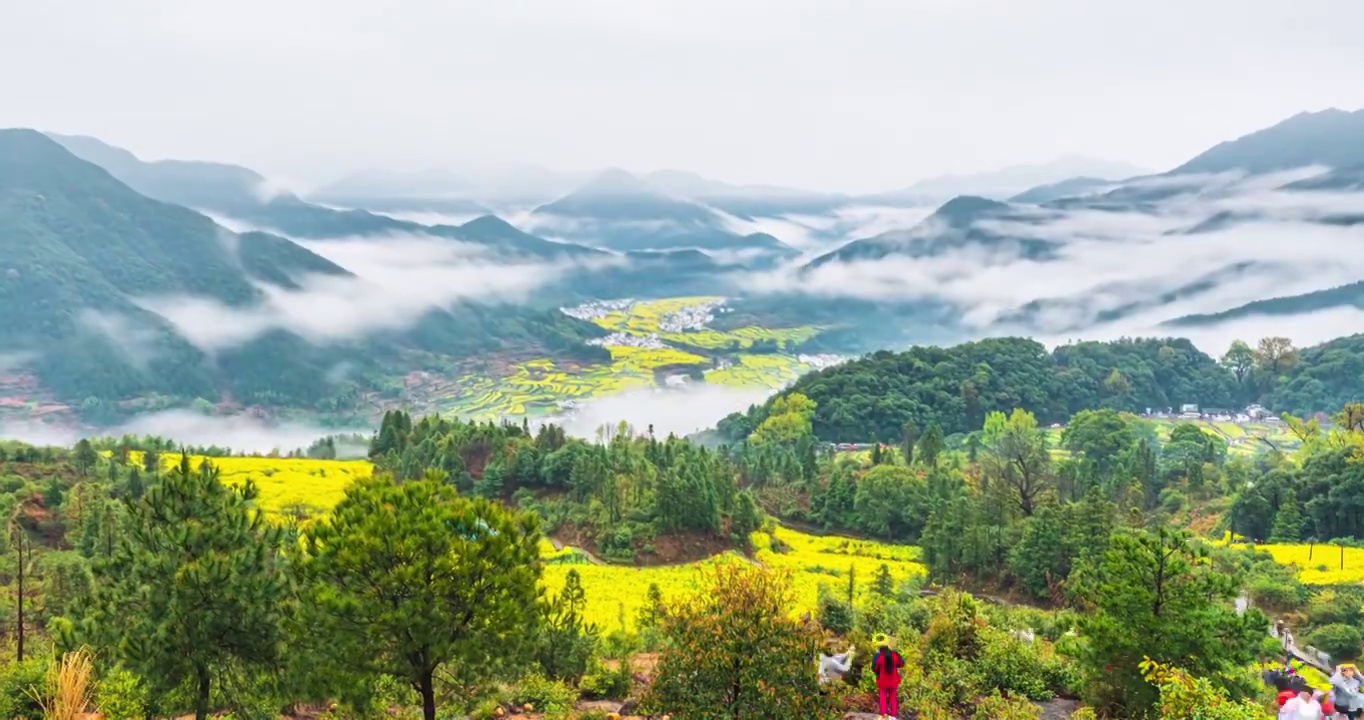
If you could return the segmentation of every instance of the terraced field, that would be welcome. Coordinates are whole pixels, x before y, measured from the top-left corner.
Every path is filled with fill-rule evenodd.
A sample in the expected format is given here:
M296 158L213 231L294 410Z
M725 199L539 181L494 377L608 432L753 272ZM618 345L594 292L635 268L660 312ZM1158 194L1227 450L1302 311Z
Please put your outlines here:
M734 388L779 389L812 368L791 355L742 352L756 342L776 341L790 346L814 336L820 329L813 327L778 329L746 327L724 332L695 326L717 308L722 298L691 297L610 303L611 310L594 311L574 309L616 336L618 343L605 345L612 355L612 363L592 366L562 365L551 359L536 359L511 365L500 377L470 375L453 380L432 378L421 394L435 397L434 411L481 419L552 415L592 399L656 385L658 370L695 367L703 372L706 382Z
M734 347L746 348L756 341L774 341L793 344L808 340L819 333L819 329L813 326L779 329L751 326L723 332L708 328L677 330L662 329L669 317L684 314L691 308L719 304L724 298L699 296L640 301L626 309L611 311L592 321L609 331L640 335L657 334L663 341L705 349L722 349Z
M1289 432L1285 426L1259 422L1241 424L1228 421L1194 420L1182 420L1170 418L1146 418L1145 420L1153 425L1158 438L1162 443L1167 441L1174 426L1184 422L1193 422L1204 432L1227 441L1230 454L1253 455L1269 448L1265 441L1287 453L1298 449L1302 443ZM1046 429L1053 458L1069 457L1069 451L1060 446L1064 427Z

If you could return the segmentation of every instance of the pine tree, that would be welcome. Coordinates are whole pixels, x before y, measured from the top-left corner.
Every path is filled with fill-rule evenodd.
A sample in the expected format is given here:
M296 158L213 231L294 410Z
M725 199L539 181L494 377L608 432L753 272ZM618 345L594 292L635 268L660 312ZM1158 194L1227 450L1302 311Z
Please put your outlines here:
M215 676L229 667L268 668L275 665L283 635L281 609L286 603L289 584L281 554L281 532L248 508L258 494L252 482L238 489L223 485L216 469L206 461L195 471L184 454L178 466L140 499L129 504L130 522L112 557L96 563L96 608L89 625L122 662L150 683L154 697L185 690L194 700L196 720L206 719Z
M872 587L872 592L877 595L882 597L889 598L895 594L895 584L888 565L883 563L879 567L873 580Z
M72 457L74 463L77 469L82 476L88 475L89 471L94 467L98 459L98 454L88 439L83 438L76 443Z
M541 536L535 516L510 511L486 499L461 497L448 483L427 479L396 483L391 476L382 475L352 484L330 516L310 530L302 568L309 585L310 627L329 638L336 648L329 660L338 664L340 672L374 676L385 674L404 679L421 695L424 720L436 718L436 674L444 668L477 668L495 665L532 648L539 616L537 600L541 566L537 549Z
M143 498L145 487L141 478L141 475L137 467L132 467L129 472L128 481L128 489L130 497L135 500Z
M1296 499L1290 496L1282 500L1279 508L1275 515L1269 539L1269 543L1297 543L1301 540L1303 521Z
M929 423L919 441L919 454L923 464L931 468L936 468L939 458L945 447L945 443L941 429L937 422L933 421Z
M902 432L902 453L906 465L912 465L914 460L915 448L919 438L920 432L919 427L912 420L907 422L903 425Z

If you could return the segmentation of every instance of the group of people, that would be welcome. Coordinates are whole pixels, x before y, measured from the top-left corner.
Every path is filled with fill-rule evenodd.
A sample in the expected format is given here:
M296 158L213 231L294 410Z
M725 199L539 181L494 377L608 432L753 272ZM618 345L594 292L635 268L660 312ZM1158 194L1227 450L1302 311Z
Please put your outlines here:
M881 720L897 720L898 712L898 693L902 678L900 671L906 665L903 656L892 648L892 641L886 634L877 634L873 639L873 644L877 649L870 666L871 671L875 675L878 692L878 703ZM851 670L855 649L850 647L846 652L836 655L820 655L818 661L819 684L824 685L845 675Z
M1364 695L1361 691L1361 677L1357 668L1350 664L1339 665L1330 679L1330 692L1312 689L1303 677L1296 673L1289 658L1281 674L1286 680L1278 696L1279 711L1277 720L1334 720L1339 719L1358 720L1364 712Z

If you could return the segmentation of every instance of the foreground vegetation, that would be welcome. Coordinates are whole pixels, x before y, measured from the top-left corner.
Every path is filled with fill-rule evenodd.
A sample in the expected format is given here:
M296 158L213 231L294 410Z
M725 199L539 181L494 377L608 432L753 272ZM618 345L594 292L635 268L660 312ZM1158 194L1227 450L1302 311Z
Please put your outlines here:
M1364 407L1347 406L1327 429L1289 418L1298 450L1238 456L1222 437L1190 422L1160 432L1140 418L1110 409L1077 412L1056 442L1027 410L987 414L980 429L952 439L931 423L910 440L857 457L833 455L813 437L814 401L791 392L740 442L716 449L623 426L604 429L598 443L572 439L554 426L471 423L390 413L368 444L369 461L333 461L337 443L321 442L297 458L238 458L209 447L183 456L152 437L82 443L71 449L4 446L3 466L14 661L0 674L0 688L43 688L52 659L91 648L94 701L111 719L221 711L265 719L299 703L331 707L341 717L467 712L481 718L529 708L556 717L590 713L578 701L615 697L640 712L689 717L748 717L757 708L819 718L870 707L869 637L890 632L910 662L902 700L923 717L1025 718L1049 697L1075 697L1106 718L1187 717L1186 701L1226 718L1249 717L1269 699L1255 677L1260 663L1277 651L1264 610L1290 623L1300 638L1340 660L1360 655L1364 594L1356 587L1309 585L1317 552L1334 561L1353 533L1352 514L1330 494L1350 484L1364 451ZM826 695L815 690L811 656L852 646L862 660ZM1268 552L1211 539L1228 536L1275 540ZM0 711L37 719L43 710L26 700ZM1311 537L1309 565L1283 565ZM795 530L808 524L842 535L822 536ZM1233 601L1244 593L1256 606L1239 613Z

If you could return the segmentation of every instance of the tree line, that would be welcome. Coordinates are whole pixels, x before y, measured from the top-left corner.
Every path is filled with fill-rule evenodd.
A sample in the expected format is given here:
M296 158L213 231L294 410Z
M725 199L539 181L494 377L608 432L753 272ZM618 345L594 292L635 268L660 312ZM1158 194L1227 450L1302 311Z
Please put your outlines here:
M920 346L899 353L882 351L801 377L786 392L801 393L817 404L811 427L817 439L833 442L896 441L907 422L925 428L932 422L947 436L979 429L989 413L1025 409L1044 424L1063 423L1080 410L1109 409L1133 412L1191 404L1232 410L1259 401L1272 410L1305 415L1337 409L1364 396L1364 336L1351 336L1301 351L1285 338L1265 337L1254 347L1237 340L1219 360L1204 354L1186 339L1126 339L1110 342L1081 342L1049 350L1034 340L1019 338L995 338L948 347ZM748 436L770 413L773 399L722 419L717 428L723 439L733 442Z

